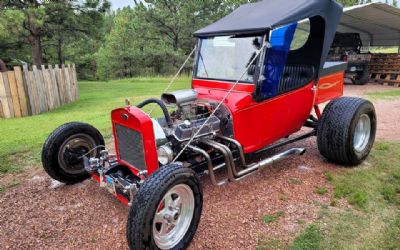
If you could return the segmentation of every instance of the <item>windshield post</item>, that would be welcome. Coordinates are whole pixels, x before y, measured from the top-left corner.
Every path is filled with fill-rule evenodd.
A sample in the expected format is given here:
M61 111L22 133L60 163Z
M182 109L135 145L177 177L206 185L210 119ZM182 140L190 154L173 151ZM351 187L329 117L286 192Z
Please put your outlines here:
M195 78L195 72L197 72L197 63L200 51L201 45L201 40L200 38L198 39L197 40L196 50L193 63L192 68L192 78Z
M270 43L271 29L267 30L266 34L263 38L264 43L267 43L267 45L264 51L264 53L261 53L258 62L258 71L259 69L257 76L255 80L255 87L256 85L255 91L253 94L253 98L256 100L259 93L260 93L262 85L262 83L265 79L265 70L264 63L266 58L268 58L268 53L271 46Z

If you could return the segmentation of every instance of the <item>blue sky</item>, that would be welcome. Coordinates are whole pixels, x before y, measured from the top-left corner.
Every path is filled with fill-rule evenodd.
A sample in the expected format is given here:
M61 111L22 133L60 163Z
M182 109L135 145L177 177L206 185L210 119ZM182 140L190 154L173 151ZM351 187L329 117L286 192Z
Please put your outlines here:
M126 6L130 6L128 5L132 6L134 5L134 1L132 0L110 0L110 1L112 4L112 9L116 9L125 7Z

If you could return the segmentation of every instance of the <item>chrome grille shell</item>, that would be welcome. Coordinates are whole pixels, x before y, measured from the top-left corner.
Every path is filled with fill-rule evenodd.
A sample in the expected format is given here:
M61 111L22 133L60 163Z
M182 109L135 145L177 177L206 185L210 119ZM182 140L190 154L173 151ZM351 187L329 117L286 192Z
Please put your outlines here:
M144 149L143 140L142 134L138 131L124 126L119 124L115 124L115 130L118 148L120 159L131 165L139 170L146 170L146 166Z

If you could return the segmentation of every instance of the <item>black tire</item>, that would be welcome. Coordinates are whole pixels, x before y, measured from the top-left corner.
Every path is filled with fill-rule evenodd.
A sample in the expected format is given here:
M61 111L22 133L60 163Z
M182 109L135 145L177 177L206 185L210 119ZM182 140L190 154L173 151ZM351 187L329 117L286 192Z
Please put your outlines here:
M362 67L362 71L357 72L355 76L353 77L348 78L351 79L352 83L356 85L364 85L368 83L369 83L370 79L369 66L369 62L360 62L356 63L351 63L348 68L350 69L352 66L361 67Z
M317 140L320 153L330 161L341 165L350 166L356 166L363 162L368 156L374 144L377 124L375 109L372 103L366 100L360 98L344 97L332 101L326 106L318 126ZM356 150L356 146L354 145L355 133L358 122L362 116L368 116L370 120L370 125L369 140L366 136L363 145L360 149Z
M91 156L99 156L100 151L104 149L105 143L103 137L97 129L88 124L77 122L73 122L62 125L53 132L49 136L43 146L42 153L42 162L44 170L54 179L66 184L73 184L81 182L91 176L84 170L83 160L76 156L76 154L82 155L88 152L94 148L100 146L91 153ZM76 135L81 135L85 137L81 140L87 139L88 140L87 144L91 146L79 146L79 152L73 152L73 158L71 155L67 160L65 154L60 155L60 152L69 138L71 138ZM66 167L71 167L71 172L67 171ZM59 157L63 157L61 161Z
M127 223L127 239L130 249L138 250L139 249L160 249L155 242L153 232L153 227L154 217L160 203L169 190L178 185L184 184L190 187L194 196L194 212L189 226L182 240L178 242L175 246L169 249L187 249L194 236L201 216L203 200L202 187L199 179L193 170L179 165L172 164L161 168L151 175L143 184L140 188L133 201L131 206Z
M363 72L362 77L361 75L360 79L356 79L352 82L356 85L366 85L368 82L369 84L370 78L368 71L367 72Z

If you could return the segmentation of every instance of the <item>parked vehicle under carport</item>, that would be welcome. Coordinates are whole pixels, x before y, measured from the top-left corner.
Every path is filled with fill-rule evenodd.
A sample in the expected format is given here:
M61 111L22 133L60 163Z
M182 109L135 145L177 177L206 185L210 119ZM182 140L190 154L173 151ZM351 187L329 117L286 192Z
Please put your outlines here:
M345 72L345 78L350 80L354 84L363 85L369 82L370 78L369 66L371 59L371 53L362 53L361 50L363 45L359 33L336 33L335 37L330 50L328 60L331 61L346 61L348 64L347 70Z

